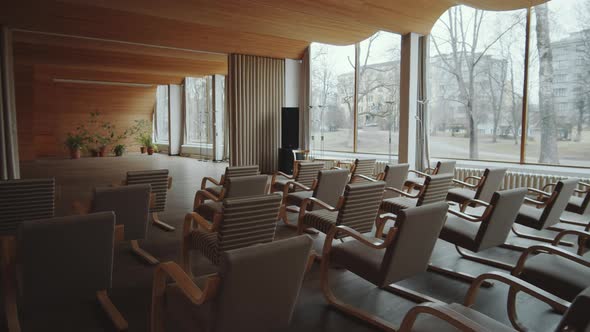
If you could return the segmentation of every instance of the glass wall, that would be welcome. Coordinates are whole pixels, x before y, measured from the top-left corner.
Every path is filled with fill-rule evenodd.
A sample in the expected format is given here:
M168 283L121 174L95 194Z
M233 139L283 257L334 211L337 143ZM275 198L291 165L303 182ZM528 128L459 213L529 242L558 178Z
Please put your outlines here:
M590 159L587 154L590 149L590 107L588 98L590 91L590 0L553 0L545 4L534 7L531 12L529 67L528 132L526 143L526 162L532 163L553 164L590 167Z
M201 78L195 78L187 77L185 80L185 97L186 123L185 121L186 137L185 144L192 145L208 145L213 143L213 125L212 102L212 82L211 77Z
M520 141L524 72L524 61L526 33L526 10L502 12L493 12L477 10L466 6L455 6L442 15L432 30L430 40L429 101L430 122L429 127L431 151L431 157L462 159L474 159L516 162L520 161Z
M310 121L310 146L312 150L322 150L353 152L354 108L354 94L355 46L335 46L324 44L312 43L310 49L311 78Z
M399 70L401 35L385 32L379 32L359 44L346 46L337 46L315 43L310 46L311 74L310 146L312 150L319 151L359 152L387 154L397 154L397 130L399 102Z
M357 151L366 153L397 154L398 150L399 108L400 58L401 36L390 33L379 32L359 44L359 60L357 110Z
M169 140L169 116L168 85L159 85L157 88L156 95L155 122L154 139L156 143L164 144L168 144Z

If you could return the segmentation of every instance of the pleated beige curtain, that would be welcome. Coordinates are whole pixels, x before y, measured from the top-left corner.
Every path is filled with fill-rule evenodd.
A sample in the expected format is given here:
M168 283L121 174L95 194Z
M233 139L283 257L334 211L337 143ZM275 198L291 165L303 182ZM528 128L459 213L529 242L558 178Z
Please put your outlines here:
M304 53L300 70L300 87L299 106L300 110L299 121L299 146L308 151L310 147L309 137L310 139L310 120L310 86L310 51L308 46Z
M258 164L262 173L270 173L276 171L278 164L278 150L280 146L281 118L281 107L283 106L284 92L285 63L283 59L278 59L236 54L231 54L229 60L228 92L230 123L230 165L245 165Z
M20 177L18 144L16 110L14 88L14 76L13 63L12 40L11 32L8 28L0 26L1 30L0 39L0 135L0 180L18 179Z

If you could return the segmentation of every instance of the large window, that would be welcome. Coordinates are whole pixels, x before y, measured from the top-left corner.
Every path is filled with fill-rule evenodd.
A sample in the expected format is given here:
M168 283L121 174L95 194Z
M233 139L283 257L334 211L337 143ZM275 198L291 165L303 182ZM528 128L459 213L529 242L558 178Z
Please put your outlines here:
M432 157L460 159L476 159L518 162L520 158L520 134L521 128L524 72L524 57L526 22L526 10L503 12L490 12L473 9L466 6L457 6L450 9L438 20L432 31L430 40L429 103L429 124L431 151Z
M368 39L356 45L336 46L315 43L311 44L311 100L310 121L311 149L317 151L361 152L387 154L397 154L397 130L399 102L399 68L401 35L384 32L379 32Z
M399 105L400 59L401 36L395 34L380 32L359 44L359 55L357 123L357 152L392 154L398 154Z
M429 96L431 149L432 157L517 162L590 167L590 159L585 152L590 151L590 19L590 0L553 0L530 9L530 28L527 32L527 11L494 12L477 10L464 6L453 7L442 15L432 30L430 48ZM528 61L528 79L526 80L525 57ZM525 46L528 42L530 48L527 55ZM528 121L523 125L523 117Z
M546 4L534 7L531 12L529 67L528 132L526 142L526 162L532 163L555 164L590 167L588 152L590 148L590 107L589 103L590 83L590 0L552 0Z
M213 144L213 125L212 102L212 82L211 77L199 78L191 78L189 77L185 79L186 107L186 139L185 144L199 146Z
M168 110L169 106L168 93L168 86L164 85L157 86L156 97L155 120L155 124L154 139L156 143L168 144L169 138L169 114Z

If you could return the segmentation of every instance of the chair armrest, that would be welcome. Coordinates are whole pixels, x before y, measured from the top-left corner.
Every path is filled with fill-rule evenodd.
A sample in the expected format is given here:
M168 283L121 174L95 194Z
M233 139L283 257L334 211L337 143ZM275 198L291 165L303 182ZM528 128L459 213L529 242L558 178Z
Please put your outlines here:
M423 314L431 315L452 325L462 331L492 332L492 331L482 326L476 322L451 309L448 304L442 303L427 302L427 303L418 304L409 311L405 316L400 327L399 332L411 332L418 315Z
M549 183L547 184L542 187L542 191L544 191L544 193L547 189L548 188L553 187L557 185L557 183Z
M547 201L543 202L543 201L536 200L528 197L525 197L524 200L526 202L531 203L538 206L543 206L547 205Z
M400 194L409 198L413 198L415 199L419 197L421 193L420 191L417 195L412 195L408 193L393 187L385 187L384 190L388 190Z
M208 181L214 184L215 185L221 185L221 182L214 179L210 177L204 177L201 182L201 190L205 190L206 189L206 185L207 181Z
M411 172L416 174L420 177L425 177L429 175L428 173L422 172L415 170L410 170L407 172Z
M477 277L472 283L465 297L464 306L471 307L474 303L479 289L483 282L489 280L495 280L503 283L515 289L526 293L546 303L559 312L564 313L570 305L570 303L546 291L512 275L505 273L493 271L493 272L485 273Z
M207 199L211 200L215 202L219 202L223 200L224 192L223 188L220 197L218 197L211 193L207 191L203 190L199 190L195 195L195 197L193 207L195 209L200 205Z
M155 332L163 331L164 323L164 310L163 303L169 277L176 284L184 296L185 296L195 305L200 305L210 300L216 296L220 281L219 276L215 275L208 277L203 291L195 284L189 275L185 273L179 265L173 262L166 262L158 265L155 269L152 290L152 304L150 322L151 327L150 331Z
M329 236L326 238L334 238L337 234L342 233L352 237L357 240L363 244L368 246L374 249L383 249L387 247L390 243L391 239L385 241L375 238L370 238L365 236L359 232L347 226L340 225L335 227L334 233L331 237ZM388 238L394 236L388 236Z
M167 188L169 191L172 187L173 179L170 175L168 178L167 187Z
M292 186L294 190L296 187L302 189L306 191L310 191L313 190L313 189L302 184L296 181L290 181L286 183L285 190L287 190L288 191L284 194L287 194L290 186Z
M276 180L277 175L282 176L288 179L294 179L293 175L288 175L280 171L278 171L272 175L271 184L273 184L277 181Z
M449 209L448 212L456 216L468 221L473 222L480 222L484 219L483 215L478 217L473 216L460 211Z
M79 215L85 215L90 213L91 207L91 202L89 201L81 201L77 200L72 203L72 210L74 214Z
M338 210L337 208L333 207L330 205L317 198L313 197L307 197L309 198L305 198L301 204L300 209L300 211L306 211L307 207L308 204L312 202L323 208L333 212Z
M550 197L553 194L534 188L529 187L526 189L530 192L531 192L544 196Z
M531 255L538 252L545 252L551 254L557 255L570 260L574 262L590 268L590 261L587 261L581 256L576 255L570 252L560 248L554 246L548 245L533 245L525 250L521 255L515 267L512 272L512 275L517 276L521 274L525 264L527 258Z
M208 232L215 232L217 227L216 223L207 221L206 219L196 212L186 213L184 224L183 231L184 236L188 235L192 229L193 222L196 222L196 224L204 229Z
M374 182L378 181L370 177L360 174L356 174L352 176L351 181L357 178L359 178L372 182Z
M480 185L476 184L470 184L466 182L459 180L455 179L451 180L455 183L460 185L464 187L468 187L474 189L475 189Z
M563 230L558 233L555 238L552 244L554 246L559 246L557 245L561 242L560 240L566 235L575 235L579 237L580 238L590 238L590 232L586 231L570 229L568 230Z

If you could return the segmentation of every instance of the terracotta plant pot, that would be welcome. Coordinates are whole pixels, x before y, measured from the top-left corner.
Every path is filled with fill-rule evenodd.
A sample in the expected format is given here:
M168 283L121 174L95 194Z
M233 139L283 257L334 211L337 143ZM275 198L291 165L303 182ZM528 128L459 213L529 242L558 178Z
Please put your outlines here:
M70 155L71 159L80 159L81 155L81 150L78 148L74 149L70 149Z
M147 154L149 155L153 155L154 151L154 148L150 147L148 147L147 150Z
M118 157L122 156L123 155L123 151L115 151L115 155Z
M98 156L100 157L104 157L106 154L106 146L102 146L104 147L100 147L98 152Z
M146 147L142 146L143 147L140 147L141 154L145 154L146 152Z
M92 157L98 157L99 155L99 151L95 149L93 149L89 152L91 152Z

